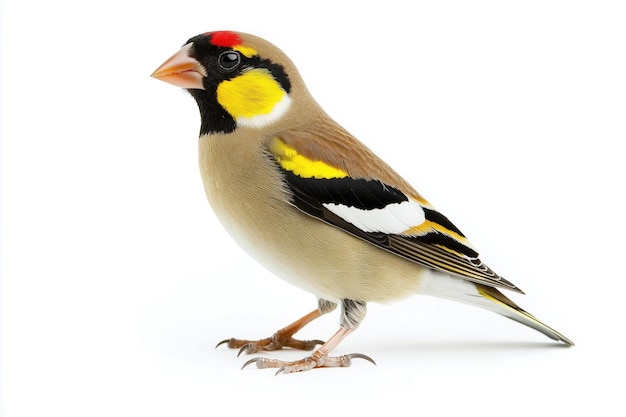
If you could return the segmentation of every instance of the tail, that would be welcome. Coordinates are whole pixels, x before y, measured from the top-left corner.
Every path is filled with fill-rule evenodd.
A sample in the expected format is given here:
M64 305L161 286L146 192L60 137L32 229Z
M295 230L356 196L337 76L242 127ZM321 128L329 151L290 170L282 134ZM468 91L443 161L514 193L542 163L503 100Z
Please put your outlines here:
M479 284L475 284L478 293L485 299L490 301L489 305L481 302L474 304L497 313L534 329L542 333L550 338L564 343L569 346L575 345L571 340L559 332L539 320L518 306L511 300L495 288L486 286Z
M530 314L518 306L511 300L495 288L476 283L469 282L443 273L433 272L430 278L424 281L424 285L422 289L423 293L443 298L450 299L483 308L501 315L525 325L540 332L554 340L562 342L569 346L574 346L573 342L562 334L540 321Z

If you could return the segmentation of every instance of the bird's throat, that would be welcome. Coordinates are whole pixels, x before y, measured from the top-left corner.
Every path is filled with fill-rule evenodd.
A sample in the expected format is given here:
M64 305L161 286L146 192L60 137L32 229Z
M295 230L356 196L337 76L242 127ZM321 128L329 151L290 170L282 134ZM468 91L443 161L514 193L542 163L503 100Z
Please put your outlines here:
M210 90L190 89L189 92L196 101L199 108L201 119L200 136L208 134L231 133L237 128L237 124L233 116L226 111L216 100L216 89Z

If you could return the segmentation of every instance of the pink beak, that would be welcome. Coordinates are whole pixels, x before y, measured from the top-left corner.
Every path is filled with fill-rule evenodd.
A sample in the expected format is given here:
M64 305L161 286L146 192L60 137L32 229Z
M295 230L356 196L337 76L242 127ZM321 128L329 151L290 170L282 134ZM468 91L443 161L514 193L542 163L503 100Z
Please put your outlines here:
M158 79L176 86L188 89L204 89L202 81L206 75L206 71L202 65L195 59L189 56L189 51L193 44L189 43L183 47L175 54L167 60L152 73L151 76Z

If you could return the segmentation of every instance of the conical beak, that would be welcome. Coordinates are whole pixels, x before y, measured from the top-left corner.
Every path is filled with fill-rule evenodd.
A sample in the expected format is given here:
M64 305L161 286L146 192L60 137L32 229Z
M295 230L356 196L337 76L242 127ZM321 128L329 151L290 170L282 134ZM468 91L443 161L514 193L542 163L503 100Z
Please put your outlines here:
M207 75L204 67L195 59L188 54L193 44L192 42L183 47L175 54L167 60L152 73L150 76L177 86L188 89L204 89L202 80Z

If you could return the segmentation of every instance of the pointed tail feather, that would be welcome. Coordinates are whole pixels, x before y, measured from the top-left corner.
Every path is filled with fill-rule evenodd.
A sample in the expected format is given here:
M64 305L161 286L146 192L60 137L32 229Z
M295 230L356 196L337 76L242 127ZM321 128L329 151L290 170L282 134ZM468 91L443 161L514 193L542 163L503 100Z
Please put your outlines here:
M422 282L421 293L456 301L483 308L511 319L536 330L557 341L561 341L569 346L575 345L572 341L557 331L540 321L517 305L495 288L472 282L444 273L432 270L429 275L425 275Z
M477 284L475 284L479 294L492 302L490 306L482 303L476 305L480 306L495 312L504 316L534 329L557 341L560 341L569 346L575 345L570 339L549 326L545 324L518 306L511 300L495 288Z

